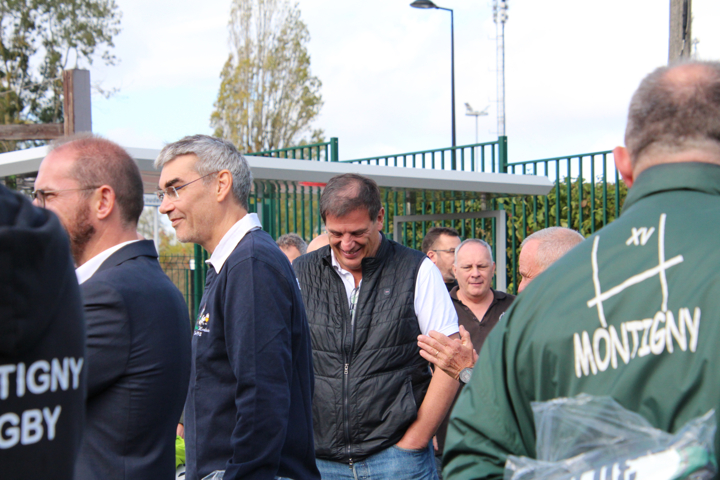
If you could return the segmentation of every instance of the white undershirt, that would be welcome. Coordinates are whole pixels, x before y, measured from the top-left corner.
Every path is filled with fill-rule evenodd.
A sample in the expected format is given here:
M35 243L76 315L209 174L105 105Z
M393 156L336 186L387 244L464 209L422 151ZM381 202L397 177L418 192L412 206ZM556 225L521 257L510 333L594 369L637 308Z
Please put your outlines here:
M248 213L233 225L225 234L220 241L210 257L206 262L214 267L218 275L224 264L235 248L248 232L254 230L263 228L256 213Z
M426 336L431 329L448 336L458 333L458 319L456 311L439 270L429 258L425 258L419 269L416 281L414 303L414 307L420 330ZM355 288L355 281L352 273L342 268L336 258L334 252L331 247L332 265L344 283L349 304L352 293ZM358 287L362 286L362 279Z
M76 275L78 280L78 284L82 284L94 275L94 274L102 264L106 260L114 253L126 245L139 241L140 240L133 240L121 243L109 248L98 254L79 267L76 268Z

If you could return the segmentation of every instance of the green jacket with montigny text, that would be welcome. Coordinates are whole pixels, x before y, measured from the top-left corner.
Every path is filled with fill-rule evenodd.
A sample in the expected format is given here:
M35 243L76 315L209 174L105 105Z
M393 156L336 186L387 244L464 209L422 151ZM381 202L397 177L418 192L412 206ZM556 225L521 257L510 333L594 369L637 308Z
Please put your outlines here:
M620 217L573 249L530 284L517 299L486 341L470 383L465 387L452 414L446 443L444 477L450 480L501 478L507 454L535 457L535 432L530 402L584 394L609 395L629 410L638 412L658 428L673 432L689 420L720 407L720 166L698 163L656 165L640 173L628 195ZM715 449L720 454L717 435Z

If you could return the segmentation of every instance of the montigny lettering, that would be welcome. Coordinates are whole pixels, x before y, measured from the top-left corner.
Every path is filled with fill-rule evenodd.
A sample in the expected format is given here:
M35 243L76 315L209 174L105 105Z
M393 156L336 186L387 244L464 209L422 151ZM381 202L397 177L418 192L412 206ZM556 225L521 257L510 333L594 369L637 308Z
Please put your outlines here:
M0 400L6 400L12 392L18 397L22 397L28 393L38 395L48 392L55 392L59 390L66 391L70 388L74 390L80 387L80 375L84 362L83 358L66 357L62 359L54 358L49 361L45 360L38 360L28 365L24 363L0 365ZM15 388L11 389L13 379Z
M84 358L65 357L46 360L38 360L29 364L23 363L0 365L0 401L7 400L11 395L20 398L30 395L40 395L60 391L77 390L80 386L80 376L84 362ZM60 404L53 407L34 408L19 412L4 412L0 414L0 450L9 449L19 445L32 445L44 439L51 441L56 437L56 428L62 409Z
M680 308L676 319L672 311L659 311L651 318L622 322L618 329L613 325L598 328L591 334L587 331L573 334L575 373L578 378L605 371L609 368L618 369L618 357L627 365L633 358L651 355L659 355L666 351L672 354L677 347L682 351L695 352L697 347L702 309L695 307L693 311L688 308Z

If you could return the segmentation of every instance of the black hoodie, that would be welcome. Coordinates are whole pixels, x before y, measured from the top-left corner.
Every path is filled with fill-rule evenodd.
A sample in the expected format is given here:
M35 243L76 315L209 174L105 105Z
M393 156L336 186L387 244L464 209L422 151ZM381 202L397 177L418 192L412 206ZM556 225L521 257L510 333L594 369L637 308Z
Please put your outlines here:
M85 328L79 289L70 255L68 239L56 216L49 211L32 206L29 200L0 186L0 479L71 479L83 429L86 387L84 358L85 354Z

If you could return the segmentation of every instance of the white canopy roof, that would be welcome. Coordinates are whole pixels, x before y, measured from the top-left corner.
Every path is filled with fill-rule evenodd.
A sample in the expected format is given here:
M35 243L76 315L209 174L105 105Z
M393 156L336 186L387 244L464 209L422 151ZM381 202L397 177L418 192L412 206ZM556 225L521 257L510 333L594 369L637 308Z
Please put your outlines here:
M405 190L443 193L444 198L459 197L463 192L470 194L469 199L483 194L491 196L546 195L551 189L553 185L549 179L541 176L504 174L366 165L338 162L324 162L264 157L246 156L256 181L271 181L325 183L333 176L345 173L356 173L373 178L380 187ZM37 171L42 160L48 151L46 146L0 154L0 177L32 173ZM156 191L160 173L154 169L153 162L160 151L153 149L127 148L128 153L136 160L142 173L146 193Z

